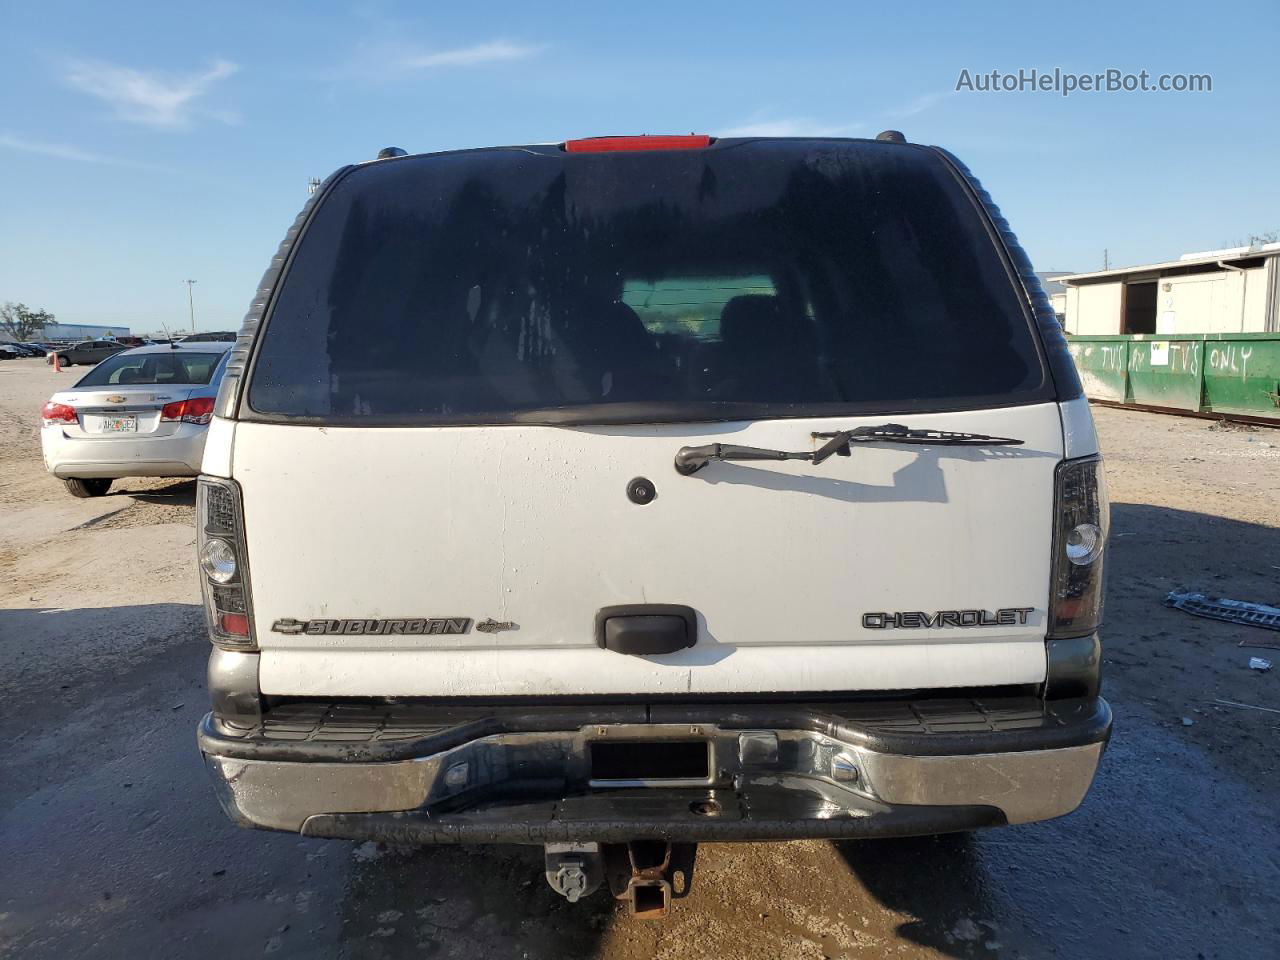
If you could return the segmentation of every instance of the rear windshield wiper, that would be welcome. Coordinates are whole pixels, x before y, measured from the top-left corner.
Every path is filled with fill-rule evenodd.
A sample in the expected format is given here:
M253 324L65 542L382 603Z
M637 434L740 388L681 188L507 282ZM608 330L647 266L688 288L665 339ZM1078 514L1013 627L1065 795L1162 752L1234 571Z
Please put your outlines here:
M901 424L888 423L875 426L864 426L841 431L810 434L813 438L827 441L815 451L796 452L720 443L682 447L675 455L675 469L683 475L692 475L711 461L802 460L818 465L833 455L849 456L852 443L883 442L914 444L987 446L1024 444L1022 440L972 433L913 428Z

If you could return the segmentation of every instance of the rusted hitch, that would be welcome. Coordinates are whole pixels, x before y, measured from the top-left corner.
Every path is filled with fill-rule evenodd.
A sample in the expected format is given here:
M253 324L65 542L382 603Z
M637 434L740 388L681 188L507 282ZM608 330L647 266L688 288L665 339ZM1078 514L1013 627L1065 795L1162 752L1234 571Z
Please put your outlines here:
M614 898L626 902L630 916L640 919L659 919L667 916L672 899L687 896L691 888L697 845L692 843L669 843L661 841L634 841L626 844L567 843L545 845L545 876L551 888L571 902L576 902L594 892L606 878Z
M660 841L634 841L626 844L606 845L603 850L606 876L614 896L627 904L630 915L638 919L661 919L668 913L672 899L685 897L691 888L697 845L690 843L673 844Z

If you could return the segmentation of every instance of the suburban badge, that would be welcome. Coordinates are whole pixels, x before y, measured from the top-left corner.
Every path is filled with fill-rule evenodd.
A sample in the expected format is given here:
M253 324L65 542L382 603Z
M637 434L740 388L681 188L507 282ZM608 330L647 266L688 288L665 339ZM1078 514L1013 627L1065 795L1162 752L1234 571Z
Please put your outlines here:
M305 621L289 618L278 619L272 624L271 631L287 635L305 634L310 635L378 636L387 635L456 635L469 633L472 623L471 618L443 618L367 619L320 619Z

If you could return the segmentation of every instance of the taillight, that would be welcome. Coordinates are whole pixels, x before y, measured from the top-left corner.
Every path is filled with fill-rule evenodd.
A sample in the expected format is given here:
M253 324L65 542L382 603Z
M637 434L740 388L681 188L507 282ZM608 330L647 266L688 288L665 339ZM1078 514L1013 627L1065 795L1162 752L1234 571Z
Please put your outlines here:
M1049 619L1049 637L1066 638L1086 636L1096 631L1101 623L1104 580L1104 556L1109 527L1109 506L1101 457L1094 456L1061 462L1055 471L1056 510Z
M249 637L249 623L248 618L245 614L221 613L219 619L219 625L226 634Z
M183 422L199 424L208 424L212 419L214 404L214 397L198 397L187 400L185 410L182 416Z
M692 135L681 135L608 136L564 141L564 151L573 153L685 149L697 149L709 147L712 139L707 135Z
M256 648L251 605L242 509L239 487L233 481L202 476L198 483L197 504L197 551L207 623L211 641L222 648L241 650Z
M66 423L73 424L78 420L77 414L74 408L65 404L48 401L42 409L42 419L44 424Z
M186 400L178 401L167 404L162 408L160 417L161 421L174 422L178 421L196 424L208 424L212 419L214 404L214 397L198 397Z

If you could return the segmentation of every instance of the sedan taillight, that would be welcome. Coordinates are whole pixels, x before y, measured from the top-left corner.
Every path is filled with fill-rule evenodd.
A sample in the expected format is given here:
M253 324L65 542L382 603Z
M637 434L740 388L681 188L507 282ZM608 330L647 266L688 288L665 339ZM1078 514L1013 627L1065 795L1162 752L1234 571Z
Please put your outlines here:
M44 424L64 423L75 424L78 419L75 409L69 405L48 401L42 409L42 419Z
M214 403L214 397L199 397L186 400L178 401L167 404L161 409L160 421L183 422L197 424L208 424L212 419Z
M182 417L183 422L199 424L208 424L213 417L214 397L198 397L186 400L186 407Z

